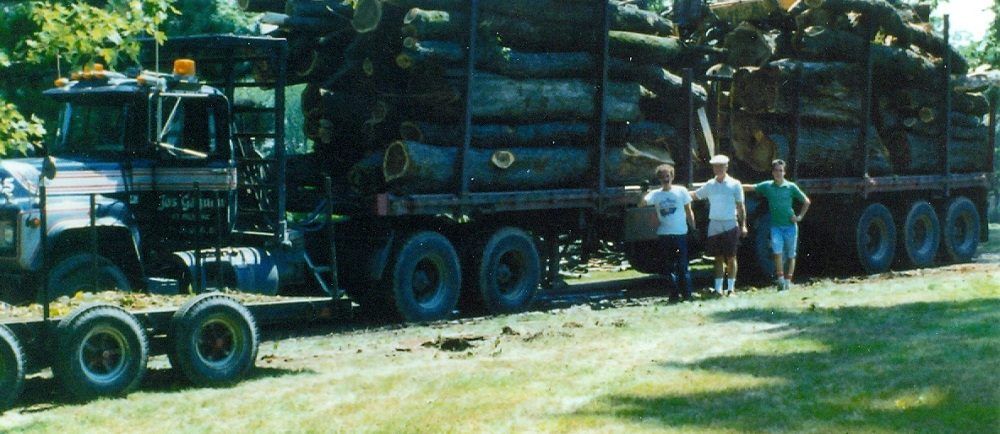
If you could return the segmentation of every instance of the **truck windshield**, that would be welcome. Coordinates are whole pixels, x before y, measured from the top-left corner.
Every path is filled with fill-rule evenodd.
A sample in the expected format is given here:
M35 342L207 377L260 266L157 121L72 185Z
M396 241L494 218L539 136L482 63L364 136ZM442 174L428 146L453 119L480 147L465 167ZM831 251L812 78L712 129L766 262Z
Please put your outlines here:
M67 103L64 115L65 122L60 139L50 151L51 155L70 155L89 156L110 155L122 153L125 149L125 125L129 105L120 103L103 103L95 101L93 102L75 102Z

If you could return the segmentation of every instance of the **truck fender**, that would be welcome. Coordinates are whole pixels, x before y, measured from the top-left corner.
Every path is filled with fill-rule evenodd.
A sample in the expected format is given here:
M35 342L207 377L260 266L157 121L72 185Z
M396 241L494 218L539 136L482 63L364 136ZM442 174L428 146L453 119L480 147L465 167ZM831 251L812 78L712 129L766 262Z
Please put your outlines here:
M128 259L128 264L122 264L126 272L139 271L140 258L139 235L138 229L114 217L103 217L96 220L96 226L99 241L113 239L122 244L127 245L127 250L118 249L115 256ZM48 254L54 258L59 256L65 245L69 244L81 246L76 250L89 250L90 222L86 219L59 220L55 225L50 225L48 230L49 248ZM34 270L41 268L40 243L34 254L29 259L30 263L27 268ZM128 234L126 240L116 237L109 236L109 232L116 234Z
M369 278L373 281L377 281L381 279L386 269L395 239L395 232L391 232L380 245L373 245L370 263L369 264Z

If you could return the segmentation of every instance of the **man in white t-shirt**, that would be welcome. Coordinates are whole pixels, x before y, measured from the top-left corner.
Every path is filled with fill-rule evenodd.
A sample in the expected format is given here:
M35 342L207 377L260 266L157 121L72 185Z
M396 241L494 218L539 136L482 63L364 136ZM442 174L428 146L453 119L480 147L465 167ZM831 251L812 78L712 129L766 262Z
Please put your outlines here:
M733 295L738 267L736 256L740 238L747 235L746 214L743 190L740 181L727 175L729 158L720 154L713 157L710 161L715 176L691 194L693 199L709 200L709 222L705 247L706 254L715 258L715 281L713 291L718 294L723 294L723 280L728 274L726 294Z
M657 231L660 246L672 256L673 261L667 268L673 276L674 286L669 300L676 302L682 297L688 300L692 299L692 292L688 253L687 238L689 228L695 228L695 222L691 204L691 198L686 188L681 186L671 185L676 173L673 165L667 164L656 167L656 175L661 183L661 187L648 192L640 202L640 206L647 206L651 205L656 208L659 225Z

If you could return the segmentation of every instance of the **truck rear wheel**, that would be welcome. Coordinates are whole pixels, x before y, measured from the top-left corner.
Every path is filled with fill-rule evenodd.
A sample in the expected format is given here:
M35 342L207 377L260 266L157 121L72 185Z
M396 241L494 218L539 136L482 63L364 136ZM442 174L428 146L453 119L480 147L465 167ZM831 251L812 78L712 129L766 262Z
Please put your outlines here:
M890 267L895 256L896 237L897 237L895 224L890 210L880 203L871 203L863 209L856 220L853 241L853 249L863 270L868 274L874 274L887 271Z
M0 414L12 405L21 393L26 372L26 363L24 351L17 338L7 327L0 325Z
M109 290L131 291L131 286L127 277L123 271L110 260L102 256L84 253L68 256L59 260L49 273L49 301L63 296L73 297L77 292L98 292ZM43 298L40 293L39 302Z
M529 307L538 289L541 276L541 266L540 257L534 239L522 229L511 227L505 227L497 231L476 249L472 268L475 288L470 288L471 296L489 313L508 313L521 311Z
M944 211L942 238L943 251L946 259L952 262L966 262L971 260L975 254L978 247L980 228L980 223L978 211L974 203L966 197L957 197L948 201L945 206Z
M173 316L168 334L170 342L168 357L172 366L181 371L193 384L212 386L227 384L237 381L244 376L253 368L259 345L256 324L249 310L234 299L220 294L203 294L185 303Z
M913 203L904 217L900 242L900 249L906 266L916 268L928 267L933 265L940 243L940 223L933 207L928 202L920 200Z
M429 231L422 231L411 234L401 241L395 248L382 286L393 303L400 318L409 322L432 321L448 317L456 307L461 285L461 271L457 254L452 244L440 233Z
M54 375L71 395L82 400L105 396L123 395L137 387L146 371L146 364L149 351L147 334L136 318L122 309L111 305L93 305L75 311L61 321L57 327L58 347L52 366Z

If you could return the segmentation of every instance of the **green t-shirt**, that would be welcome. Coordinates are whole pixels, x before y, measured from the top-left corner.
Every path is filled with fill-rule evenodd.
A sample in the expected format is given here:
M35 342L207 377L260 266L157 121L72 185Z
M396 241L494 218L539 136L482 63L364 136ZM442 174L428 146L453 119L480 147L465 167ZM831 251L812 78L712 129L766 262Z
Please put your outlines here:
M795 199L803 203L805 199L805 195L797 185L790 181L786 180L779 186L774 184L773 180L758 183L755 186L755 191L765 197L768 203L771 221L771 226L789 226L795 224L790 220L795 213L792 206Z

